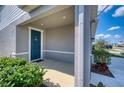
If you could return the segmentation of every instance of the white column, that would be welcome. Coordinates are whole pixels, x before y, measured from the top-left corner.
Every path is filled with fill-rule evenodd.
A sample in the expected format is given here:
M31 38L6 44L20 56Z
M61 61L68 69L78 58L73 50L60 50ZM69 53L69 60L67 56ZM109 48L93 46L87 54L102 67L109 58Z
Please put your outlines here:
M86 6L80 5L79 6L75 6L75 86L83 87L87 87L89 86L90 78L90 6Z

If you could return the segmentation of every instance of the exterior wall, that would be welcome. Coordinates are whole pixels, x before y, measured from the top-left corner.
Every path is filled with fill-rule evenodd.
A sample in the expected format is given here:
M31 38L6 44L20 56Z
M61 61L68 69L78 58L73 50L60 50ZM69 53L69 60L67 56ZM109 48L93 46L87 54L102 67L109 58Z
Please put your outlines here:
M11 57L9 56L13 53L11 52L16 52L16 28L17 24L20 24L21 22L25 22L24 21L29 19L30 17L30 15L29 14L24 12L24 11L20 9L15 5L7 5L2 7L4 8L1 10L1 14L0 18L1 16L0 25L0 57L5 57L3 56Z
M21 58L28 61L29 59L29 55L27 54L18 54L20 55L16 55L16 57Z
M28 52L28 49L29 45L28 47L29 41L29 36L28 27L26 26L22 26L24 27L17 27L16 36L16 53Z
M1 10L0 17L1 17L0 20L1 18L0 23L0 30L4 28L9 25L9 24L13 22L19 18L23 15L27 13L25 12L19 8L18 7L17 5L7 5L3 6L3 9Z
M22 31L22 33L17 31L17 32L15 31L19 28L17 27L17 28L15 27L21 24L21 23L25 22L30 19L31 19L30 22L32 19L35 20L35 18L39 18L41 16L39 15L45 16L47 11L51 11L52 14L53 10L55 13L56 6L42 6L37 9L36 10L38 11L33 11L30 13L25 12L19 8L17 7L19 6L13 5L5 5L1 11L0 19L1 17L0 24L0 57L5 56L10 56L12 52L19 53L23 53L23 51L27 51L27 46L25 46L26 48L21 49L24 44L22 44L19 48L18 42L19 42L18 40L20 40L20 41L21 42L24 40L21 40L20 39L23 34L25 34L23 35L27 35ZM19 34L22 34L22 35L19 36ZM19 56L23 55L21 54L22 55L17 55ZM26 43L26 41L23 42ZM45 48L45 43L44 46ZM26 55L25 53L24 55Z
M68 26L61 27L50 29L46 31L46 49L45 54L46 52L46 58L55 59L55 60L59 60L67 62L74 62L74 26L72 25L66 25Z
M23 58L28 59L29 51L29 37L28 26L17 26L21 23L26 21L27 20L32 18L33 17L34 17L31 12L31 14L25 12L17 7L18 6L12 5L7 5L9 6L4 6L1 12L1 19L3 20L0 20L0 57L5 56L10 56L12 52L14 52L16 53L16 57L20 57ZM48 31L44 31L43 40L43 50L45 50L43 54L44 58L50 58L54 59L59 60L70 62L73 62L74 60L74 35L73 30L74 32L73 26L70 25L70 26L61 27L47 30ZM51 9L55 7L56 6L50 6L46 8L50 9L51 7ZM54 50L54 53L49 51L46 52L46 50ZM68 53L58 53L60 52L64 52L62 51L66 52L70 52ZM44 9L41 9L41 13L42 11ZM55 52L56 51L58 52Z
M66 62L74 62L74 53L73 55L74 49L74 29L73 25L67 25L67 26L56 28L50 29L48 30L44 30L43 35L43 49L44 51L43 56L44 58L58 60ZM21 27L17 27L16 38L16 52L17 56L15 57L19 57L24 58L28 60L29 54L29 33L28 26L25 26ZM60 52L64 52L63 51L68 53L62 53ZM38 28L37 26L36 28Z
M16 57L24 58L24 59L28 60L29 58L29 28L28 27L30 26L18 26L16 32ZM44 47L43 45L43 49L45 49L45 30L43 33L43 41L44 39L43 43ZM32 27L40 29L40 28L32 26ZM44 53L43 57L45 55Z
M29 36L28 27L27 26L23 26L23 27L18 26L16 29L17 29L16 32L16 55L17 53L16 57L24 58L24 59L28 60L29 56L28 54L29 48L29 44L28 46L29 42Z
M5 56L10 57L11 53L16 51L15 46L16 37L15 36L16 32L16 28L13 24L9 26L8 26L5 28L1 30L0 31L0 57L4 57Z

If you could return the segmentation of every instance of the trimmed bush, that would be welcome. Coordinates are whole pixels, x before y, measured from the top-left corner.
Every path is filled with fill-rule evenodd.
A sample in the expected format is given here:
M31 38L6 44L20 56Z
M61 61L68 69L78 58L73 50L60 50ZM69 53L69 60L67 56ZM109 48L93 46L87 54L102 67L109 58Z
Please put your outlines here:
M100 48L104 49L107 44L107 40L106 42L104 39L100 39L96 41L95 46L96 49L102 49Z
M97 64L110 64L111 58L111 54L107 51L103 49L93 49L94 58L94 62Z
M43 77L46 72L46 71L42 66L41 68L38 64L34 63L30 63L22 59L17 58L13 58L5 57L4 58L0 58L0 87L34 87L41 86L43 83Z
M124 55L124 52L119 53L122 55Z
M96 87L105 87L105 84L104 86L102 82L99 82Z

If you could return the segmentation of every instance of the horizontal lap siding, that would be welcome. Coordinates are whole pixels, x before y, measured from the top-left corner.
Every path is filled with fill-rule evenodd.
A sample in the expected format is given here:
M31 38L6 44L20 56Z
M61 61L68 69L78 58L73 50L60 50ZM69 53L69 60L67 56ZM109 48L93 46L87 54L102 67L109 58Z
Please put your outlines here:
M19 8L17 7L19 6L13 5L8 5L4 6L0 14L1 14L0 18L1 16L0 25L0 30L4 28L9 25L9 24L13 22L19 18L26 13L27 12L25 12Z
M9 57L13 51L14 53L15 51L15 37L16 39L15 35L16 31L16 27L14 25L10 25L5 28L1 30L0 31L0 57L4 57L5 56Z
M2 7L4 8L1 10L0 17L1 21L0 19L0 57L8 56L8 57L10 56L12 52L16 52L16 27L17 23L20 23L23 19L24 21L23 17L20 21L20 19L22 15L22 18L25 13L24 11L18 8L18 6L14 5L7 5ZM27 17L24 18L27 19Z

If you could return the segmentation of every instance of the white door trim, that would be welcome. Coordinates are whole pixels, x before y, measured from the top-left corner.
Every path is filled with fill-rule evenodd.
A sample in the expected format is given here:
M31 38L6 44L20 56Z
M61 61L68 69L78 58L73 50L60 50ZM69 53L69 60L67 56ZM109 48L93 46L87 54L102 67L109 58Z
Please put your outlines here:
M28 27L29 29L29 62L34 61L33 59L32 61L31 58L31 30L35 30L41 32L41 57L37 59L35 59L35 60L42 59L43 59L43 30L36 28L32 27Z

